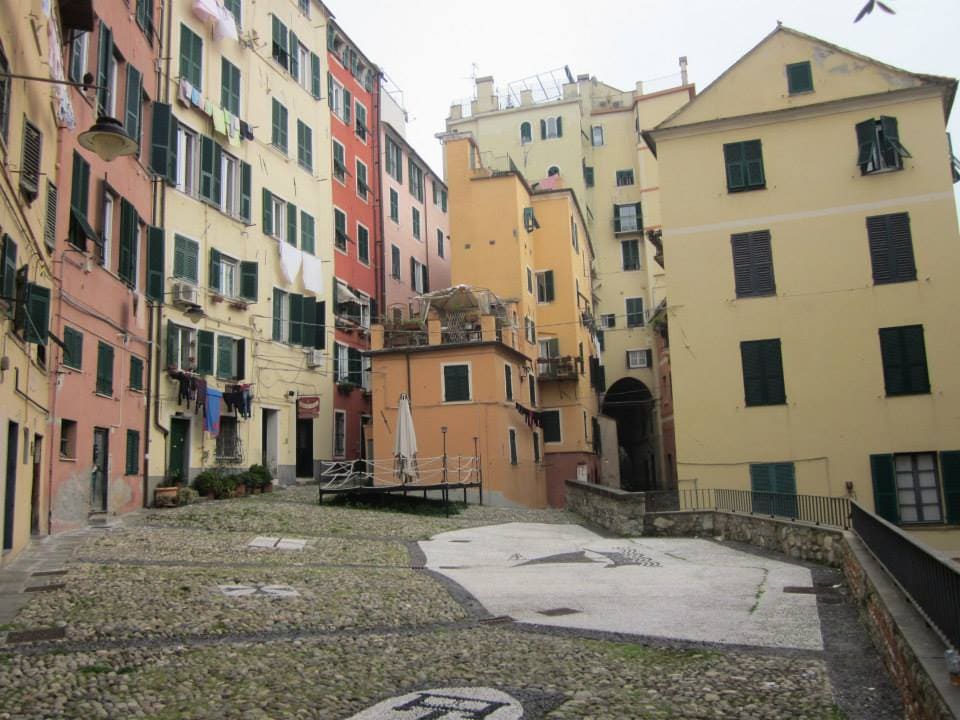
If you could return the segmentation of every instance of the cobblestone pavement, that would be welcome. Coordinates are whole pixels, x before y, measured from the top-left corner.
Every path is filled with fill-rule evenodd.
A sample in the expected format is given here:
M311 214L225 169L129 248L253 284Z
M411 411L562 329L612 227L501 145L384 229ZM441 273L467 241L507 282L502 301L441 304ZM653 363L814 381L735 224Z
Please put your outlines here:
M524 707L524 718L720 718L887 719L903 715L850 605L832 603L821 608L825 650L778 650L685 643L519 624L490 616L461 588L420 568L423 557L414 542L445 531L509 522L575 523L576 517L562 512L472 507L452 518L315 506L315 488L300 488L257 497L209 503L129 517L115 529L87 533L65 565L66 574L33 577L34 585L54 585L52 590L34 592L14 620L0 629L0 718L309 718L339 720L363 714L363 718L517 717L507 705L490 701L491 715L479 713L484 701L429 694L431 689L469 688L478 697L503 698L504 692ZM247 544L258 535L306 539L303 550L255 549ZM371 714L364 711L396 695L412 710ZM52 628L63 638L31 641L13 633ZM623 613L642 613L624 597Z

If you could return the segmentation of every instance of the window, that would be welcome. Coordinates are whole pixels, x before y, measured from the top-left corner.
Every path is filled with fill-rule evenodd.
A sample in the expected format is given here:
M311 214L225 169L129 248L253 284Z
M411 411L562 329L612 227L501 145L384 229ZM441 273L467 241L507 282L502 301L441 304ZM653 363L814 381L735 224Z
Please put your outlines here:
M98 115L106 115L116 118L115 111L117 71L117 59L115 55L111 30L101 19L100 26L98 48L97 83L99 87L97 98L97 109ZM185 35L189 30L182 26L181 39L181 60L180 75L190 81L194 75L191 71L190 64L193 58L193 40ZM199 41L198 37L192 36Z
M552 270L541 271L536 273L537 297L538 303L546 303L554 301L555 297L554 280L554 274Z
M788 517L797 517L797 507L795 471L793 462L784 462L780 463L750 464L750 474L753 512Z
M141 120L143 99L142 82L142 74L131 64L127 64L127 79L125 103L125 108L123 116L125 132L138 144L138 153L141 140L142 124Z
M409 183L410 192L419 202L423 202L424 198L424 174L422 169L410 158L408 161Z
M221 67L222 82L221 89L221 106L235 116L240 116L240 70L224 58L222 58Z
M173 277L186 280L194 284L198 284L199 243L178 234L174 238L174 254Z
M357 100L355 107L355 132L358 138L364 143L366 143L368 131L367 124L367 112L365 107Z
M521 144L527 144L532 142L532 132L531 123L524 121L520 126L520 140Z
M273 292L272 337L273 341L285 342L289 342L289 331L290 327L289 318L289 297L288 293L275 288Z
M421 236L421 225L420 220L421 218L419 209L414 207L412 209L412 234L415 239L420 240Z
M365 356L361 356L362 377L361 384L365 390L370 391L372 387L372 358Z
M209 282L211 290L222 294L227 297L234 298L239 297L240 264L237 260L222 253L215 249L210 250L210 273Z
M761 140L753 140L726 144L723 147L728 192L738 192L765 188L765 178L762 154Z
M333 451L335 457L344 457L346 450L346 415L344 411L334 410L334 446Z
M41 166L42 146L42 134L38 128L24 117L22 140L22 156L19 177L19 184L21 192L27 200L28 204L33 202L39 194L39 182Z
M858 147L858 164L863 175L901 169L903 165L903 158L913 157L900 142L897 118L882 115L879 119L871 119L855 124Z
M883 284L917 280L909 216L908 212L876 216L866 218L867 230L874 284Z
M121 197L120 206L120 228L117 273L130 287L134 288L138 287L139 269L140 219L133 205L125 199Z
M642 296L637 298L626 298L626 324L628 328L633 327L643 327L645 323L644 314L644 305Z
M731 240L736 297L748 297L772 295L776 292L771 246L771 235L769 229L753 232L733 234Z
M16 275L18 266L17 257L17 243L5 232L2 237L2 256L0 256L0 296L7 298L15 298L16 288ZM6 305L8 314L13 315L14 305L9 300L1 301Z
M310 0L298 0L298 6L299 10L305 17L310 18L311 15L310 10Z
M595 181L595 171L594 167L589 167L584 164L582 169L585 186L588 188L594 187Z
M591 135L592 139L592 146L604 146L604 131L602 126L596 125L592 127L592 131Z
M61 458L68 459L76 459L77 455L77 422L72 420L65 419L61 419L60 426L60 445L59 454Z
M627 271L637 271L641 269L641 263L639 251L639 241L636 239L621 241L622 270Z
M445 258L445 248L444 235L443 230L438 228L436 231L437 241L437 253L439 258Z
M440 191L441 211L446 214L448 207L448 191L442 188Z
M347 172L345 161L345 150L343 145L336 140L333 140L333 171L334 177L344 184Z
M12 89L12 83L13 79L8 76L10 69L9 63L5 54L0 49L0 137L6 146L8 138L10 111L10 100Z
M616 326L616 314L601 314L600 317L600 323L602 328L606 329L615 328Z
M101 395L112 396L113 388L113 368L114 350L112 346L102 342L98 342L98 350L96 374L96 393Z
M440 202L439 193L439 187L436 179L431 180L432 190L432 194L433 204L438 207Z
M242 461L243 455L239 438L237 417L221 414L219 432L216 439L214 451L216 460L221 463L234 463Z
M528 381L528 386L529 398L530 404L532 408L536 406L537 402L536 385L536 378L532 373L527 375Z
M745 393L745 406L778 405L786 403L781 351L781 343L779 339L768 339L766 340L746 341L740 343Z
M349 238L346 231L347 223L347 218L345 213L335 207L334 211L335 227L335 245L337 249L345 252Z
M87 59L89 43L89 33L74 30L73 38L71 43L68 76L72 82L81 83L87 70ZM9 71L6 65L5 59L0 59L0 73L4 73Z
M541 455L540 434L535 429L532 434L533 446L534 462L538 464L540 463L542 459Z
M536 342L536 330L534 321L529 316L525 316L524 320L525 338L528 343L533 344Z
M328 73L328 86L329 104L335 116L336 116L346 124L350 126L352 115L352 103L353 101L351 93L347 90Z
M136 391L141 391L144 389L143 382L144 360L135 356L130 356L129 383L129 389Z
M543 432L543 438L545 443L558 443L562 442L561 420L561 412L558 408L557 410L541 410L541 425Z
M367 228L358 223L357 228L357 242L358 260L365 265L369 265L370 261L369 238L369 232Z
M429 291L428 284L427 268L415 258L411 257L411 285L412 289L419 293L424 293Z
M626 361L628 369L635 369L648 368L652 367L651 361L652 359L652 351L648 349L639 349L635 350L626 350Z
M555 165L550 165L547 170L547 177L552 177L560 175L560 168Z
M788 91L790 95L804 93L813 91L813 83L811 65L809 61L794 63L786 65L786 71L788 86Z
M337 382L349 382L349 369L350 371L349 360L350 356L349 347L340 343L335 343L334 352L334 360L335 366L334 377Z
M199 187L199 159L198 138L197 134L180 125L177 131L177 153L176 158L177 162L176 181L177 189L190 195L196 195Z
M572 216L570 220L571 232L571 238L572 246L577 253L579 253L579 247L578 226L574 218Z
M403 182L402 163L403 156L401 147L388 136L386 139L386 169L388 174L398 182Z
M294 245L297 239L288 237L288 203L264 189L264 232L282 242L289 242Z
M389 191L390 205L390 219L395 222L399 223L399 196L396 190L391 187Z
M504 365L505 389L505 397L507 401L513 400L513 386L512 367L509 365Z
M400 248L395 245L391 245L391 277L400 280L401 278L401 257Z
M508 435L510 459L510 464L515 466L518 465L517 436L516 430L513 428L508 428Z
M87 239L97 240L97 235L91 228L87 218L89 195L90 165L74 150L73 157L70 214L68 233L68 241L76 247L82 250L86 250Z
M619 187L633 185L634 183L634 173L633 169L628 169L626 170L620 170L616 171L616 185Z
M925 350L923 325L912 325L896 327L881 328L879 332L885 387L887 396L893 396L930 393L930 387Z
M295 80L308 92L312 92L312 62L310 50L297 41L296 48L291 48L291 61L293 66L291 70ZM296 62L292 61L295 54Z
M315 255L316 241L315 218L311 215L304 211L301 211L301 240L300 247L302 251Z
M128 429L126 433L125 470L125 475L135 475L139 473L139 441L140 439L138 431Z
M232 14L239 29L242 25L242 0L225 0L224 5ZM145 0L146 2L150 2L152 0Z
M176 325L168 321L167 344L167 366L177 370L190 370L194 368L194 354L192 350L194 343L194 331L188 328Z
M290 63L289 50L289 36L287 28L276 15L272 15L272 39L271 48L272 58L282 66L285 70L289 68Z
M642 231L642 212L640 203L632 203L634 204L614 205L614 229L615 233L636 233Z
M562 137L562 118L558 116L554 117L549 117L540 121L541 133L541 139L545 139L558 138Z
M286 154L288 150L288 113L287 108L280 103L276 99L272 99L272 145Z
M443 381L443 402L460 402L469 401L471 397L470 368L469 364L442 365Z
M64 345L62 357L62 363L66 366L78 370L82 369L83 332L65 325L63 332L63 341Z
M224 152L220 152L220 187L219 206L222 211L232 216L238 216L240 207L240 163L236 158Z
M216 376L221 379L233 380L240 379L242 374L243 360L241 356L244 346L243 341L224 335L217 335L217 361Z
M185 24L181 24L180 47L180 65L179 70L181 78L186 79L192 86L198 90L202 88L202 66L203 44L202 39L188 28ZM101 42L104 36L101 32Z
M534 285L533 280L533 272L530 267L526 267L527 291L532 294Z
M299 165L312 173L313 168L312 141L312 129L301 121L297 120L298 161Z
M904 523L943 522L943 518L935 455L931 453L894 454L894 464L896 476L896 487L900 521Z
M367 166L357 158L356 163L356 179L357 195L365 201L367 201L369 188L367 181Z

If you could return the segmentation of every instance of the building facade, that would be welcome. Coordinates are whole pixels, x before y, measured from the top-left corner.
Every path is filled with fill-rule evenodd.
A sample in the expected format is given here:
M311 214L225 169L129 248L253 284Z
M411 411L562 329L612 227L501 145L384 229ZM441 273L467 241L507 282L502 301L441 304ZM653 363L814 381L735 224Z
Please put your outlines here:
M513 83L497 92L492 77L477 78L475 97L468 106L453 104L446 130L471 134L491 159L507 153L534 185L556 175L579 199L596 253L592 305L603 339L603 361L607 386L601 412L616 421L619 467L605 474L626 489L665 487L662 470L665 465L656 406L657 375L653 338L647 321L660 300L655 279L664 270L657 261L656 232L660 226L657 163L639 134L641 129L653 127L688 100L693 91L683 73L672 80L675 86L659 89L638 83L634 90L621 91L586 75L575 77L566 69Z
M944 129L957 86L956 81L899 70L785 27L777 28L697 97L650 133L660 166L664 250L669 276L669 320L680 488L724 488L851 497L932 544L956 549L960 516L960 378L955 371L958 298L953 276L960 266L960 249L949 145Z
M331 134L334 255L334 287L332 295L336 326L333 342L333 383L329 386L334 395L332 458L339 460L365 458L369 452L370 386L369 362L361 353L370 348L369 337L372 317L377 316L382 303L381 259L383 255L380 186L380 151L379 70L370 62L337 24L331 20L327 29L327 96Z

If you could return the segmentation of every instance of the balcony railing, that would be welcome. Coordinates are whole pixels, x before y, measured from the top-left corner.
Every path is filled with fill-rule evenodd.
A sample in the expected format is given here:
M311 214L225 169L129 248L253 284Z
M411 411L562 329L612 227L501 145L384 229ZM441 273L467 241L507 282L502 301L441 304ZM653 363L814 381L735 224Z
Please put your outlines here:
M392 328L385 328L384 335L384 348L416 347L427 346L429 342L428 330L416 327L407 328L401 327Z
M572 356L563 356L561 357L538 358L537 363L538 375L538 379L545 380L574 380L578 378L579 374L576 359Z

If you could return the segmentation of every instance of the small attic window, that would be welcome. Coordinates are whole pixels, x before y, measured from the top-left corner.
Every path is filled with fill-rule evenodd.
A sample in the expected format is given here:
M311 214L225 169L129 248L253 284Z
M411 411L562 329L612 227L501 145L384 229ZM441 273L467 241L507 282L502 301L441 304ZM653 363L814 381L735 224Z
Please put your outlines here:
M786 70L788 85L788 91L790 95L810 92L814 91L811 66L809 61L805 61L786 65Z

